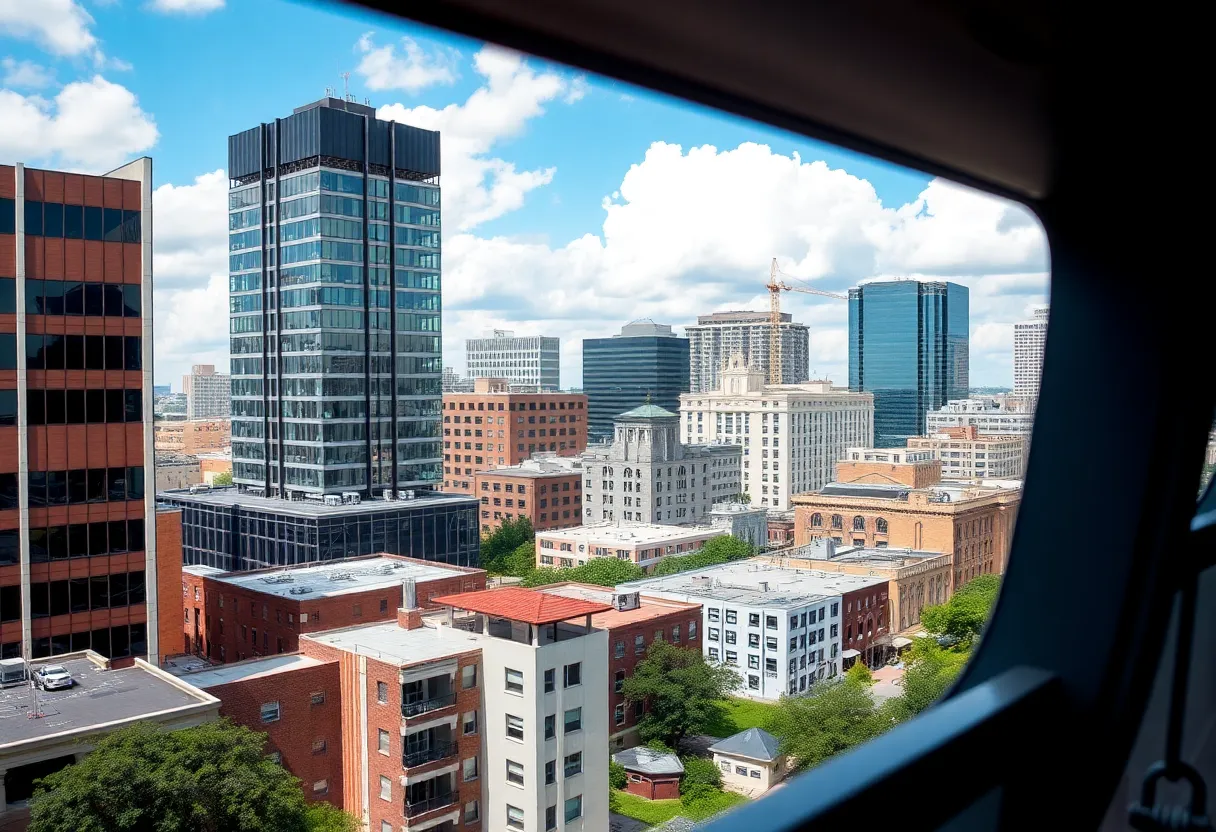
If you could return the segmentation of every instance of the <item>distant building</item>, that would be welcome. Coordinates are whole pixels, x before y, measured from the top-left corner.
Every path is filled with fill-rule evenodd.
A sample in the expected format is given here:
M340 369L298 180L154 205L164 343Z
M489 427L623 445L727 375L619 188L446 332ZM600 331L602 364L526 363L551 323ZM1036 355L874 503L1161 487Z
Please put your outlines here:
M474 494L480 502L480 524L483 535L494 531L504 522L527 517L536 531L574 526L582 524L582 459L577 457L560 457L547 453L511 466L504 466L474 473Z
M1013 397L984 397L951 400L938 409L929 411L926 417L926 433L939 433L948 428L975 426L980 434L1021 435L1028 437L1032 434L1035 410L1032 399L1024 399Z
M627 780L625 790L648 800L669 799L680 799L680 782L684 773L683 765L676 753L659 751L642 744L613 754L611 760L624 768Z
M1021 479L1028 436L1021 435L981 435L976 426L947 428L927 436L908 439L908 450L920 449L930 451L942 464L942 476L952 479Z
M571 528L543 531L536 534L537 566L542 567L569 568L580 566L595 558L611 558L631 562L649 571L664 557L689 554L700 550L707 540L730 533L721 527L664 525L640 523L600 522Z
M187 420L159 420L154 423L154 446L156 451L174 451L189 454L196 454L200 452L229 448L231 444L231 420L224 419Z
M969 296L967 287L953 283L904 280L868 283L849 290L849 390L867 392L874 394L874 447L904 447L907 439L925 434L925 412L942 407L948 400L965 398L969 385Z
M768 511L762 508L754 507L738 502L719 502L712 506L710 512L710 525L724 530L732 536L752 546L758 551L768 546Z
M694 393L719 390L720 374L732 355L741 354L747 364L758 369L767 380L769 373L770 317L768 312L730 311L698 316L698 323L684 328L690 344L690 390ZM799 384L809 379L809 330L805 325L793 322L791 315L782 312L780 327L782 358L782 381L788 384Z
M472 392L474 389L474 379L459 375L451 366L444 366L442 373L442 390L444 393L455 392Z
M1034 310L1032 319L1014 324L1014 352L1013 361L1014 383L1013 391L1015 395L1030 396L1038 396L1044 356L1049 313L1049 307L1041 307Z
M578 456L587 446L587 398L582 394L555 392L513 392L505 379L478 378L473 393L448 393L443 395L443 483L445 491L474 495L476 473L494 467L515 465L538 453L550 453L560 456Z
M584 339L582 353L584 391L588 397L590 441L597 441L612 437L613 418L618 414L649 402L672 411L678 410L680 394L689 392L690 351L688 338L675 336L671 327L641 319L625 325L619 334L609 338Z
M779 549L792 546L794 542L794 511L790 509L785 511L774 511L770 510L767 516L768 540L768 548L773 549Z
M202 452L196 455L199 461L201 478L204 484L213 485L216 476L223 474L232 475L232 460L230 452L222 451Z
M741 492L740 471L740 447L736 445L681 444L679 440L679 416L650 403L618 415L614 420L615 434L611 444L592 446L583 457L584 479L584 522L623 520L628 521L681 524L707 522L712 504L736 500Z
M156 493L186 488L203 482L200 462L196 456L169 451L156 451L155 480Z
M230 415L231 387L231 375L223 373L216 373L214 365L193 365L191 373L182 377L183 392L187 399L187 420L227 419Z
M722 789L755 798L761 796L783 779L788 772L785 756L779 752L780 742L776 737L761 728L754 727L717 742L709 747L714 762L721 770Z
M914 488L924 488L938 483L942 478L942 464L929 449L898 449L851 447L846 450L837 466L836 481L867 482L905 485Z
M153 395L158 398L164 396L169 396L172 392L172 385L153 385Z
M538 390L560 390L560 339L555 337L517 336L512 331L494 330L488 337L466 339L467 375L472 378L506 379L509 384L529 386Z
M742 447L742 490L755 505L778 510L788 510L790 495L819 488L832 478L834 464L849 445L871 444L874 434L874 394L853 392L832 386L829 381L815 381L799 384L767 385L762 368L749 364L737 353L722 372L718 390L681 395L680 409L684 443L726 443Z

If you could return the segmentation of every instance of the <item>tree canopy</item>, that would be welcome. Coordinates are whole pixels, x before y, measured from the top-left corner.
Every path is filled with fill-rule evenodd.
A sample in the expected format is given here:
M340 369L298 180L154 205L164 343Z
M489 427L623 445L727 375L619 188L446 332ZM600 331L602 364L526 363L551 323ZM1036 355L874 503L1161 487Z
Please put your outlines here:
M508 574L508 559L523 543L534 543L534 530L530 520L524 516L514 520L504 521L498 528L483 537L480 548L481 567L494 574Z
M233 484L233 474L229 471L225 471L216 474L212 481L212 485L217 486L229 486Z
M700 550L687 555L671 556L663 557L654 568L654 575L668 575L703 568L750 557L755 554L754 546L730 535L722 535L706 541Z
M921 620L926 630L935 635L952 637L965 647L977 637L987 622L999 592L1001 580L998 575L983 575L975 578L957 590L945 604L926 607L921 611Z
M876 707L867 683L857 675L846 675L836 680L817 682L808 695L782 698L779 706L766 728L780 739L782 753L789 755L800 769L809 768L839 753L878 735L890 725L890 719Z
M970 654L968 650L954 650L942 648L933 637L923 637L915 640L914 644L904 656L905 670L902 680L903 694L887 702L891 717L896 721L902 721L918 715L939 699L967 662Z
M298 779L265 755L265 735L221 720L193 728L170 732L150 723L138 723L111 733L80 761L40 780L31 800L30 832L241 832L354 832L354 819L332 807L306 804Z
M680 647L665 641L655 641L650 646L645 657L636 667L632 676L624 681L623 694L630 702L645 701L649 707L638 727L643 743L657 738L674 749L685 735L703 733L706 726L723 717L722 700L739 685L739 676L726 665L707 663L700 650Z
M590 559L585 565L569 568L546 568L534 569L524 575L522 586L533 587L568 581L585 583L614 588L617 584L642 579L645 575L642 568L631 562L609 557L597 557Z

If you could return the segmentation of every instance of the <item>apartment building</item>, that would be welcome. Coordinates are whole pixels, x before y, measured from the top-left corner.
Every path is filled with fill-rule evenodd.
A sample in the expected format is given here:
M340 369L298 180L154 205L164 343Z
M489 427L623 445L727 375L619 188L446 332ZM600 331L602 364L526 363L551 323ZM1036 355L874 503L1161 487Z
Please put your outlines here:
M580 525L582 521L582 459L577 457L563 457L547 452L515 465L500 467L475 473L475 494L480 502L480 525L483 534L492 532L506 522L526 517L537 531Z
M496 466L513 466L538 453L551 453L561 456L578 456L587 448L587 397L581 394L561 393L512 392L509 384L504 378L477 378L473 393L445 393L443 397L443 446L444 490L451 492L475 494L475 473Z
M538 531L536 535L537 565L543 567L569 568L582 565L596 557L610 557L631 562L648 571L663 558L672 555L690 554L700 549L708 539L729 534L728 529L705 526L683 526L609 521L589 524L572 528Z
M1014 323L1014 348L1013 361L1014 383L1013 391L1016 395L1029 396L1037 396L1039 391L1044 355L1050 308L1045 306L1034 309L1032 319Z
M763 367L748 363L744 356L736 353L721 371L720 385L711 392L692 393L680 396L681 434L685 443L724 443L742 447L742 492L748 495L753 505L780 511L790 508L790 495L815 489L830 481L834 464L851 445L872 443L874 434L874 398L872 393L859 393L833 387L829 381L776 385L766 384Z
M678 415L652 404L648 404L618 415L614 420L614 437L611 444L593 446L583 456L584 480L584 522L623 520L627 521L683 524L706 522L715 503L736 501L741 493L740 470L740 448L736 445L682 444L679 440Z
M511 331L495 330L486 337L466 339L466 355L467 375L474 379L489 378L506 380L509 384L538 391L556 391L560 389L560 339L555 337L517 336Z
M976 482L937 481L918 487L906 483L915 476L909 465L890 465L891 469L905 469L901 475L875 473L872 463L843 461L837 465L837 480L816 492L795 496L795 546L804 546L817 538L830 538L836 543L865 548L889 548L944 552L952 556L953 577L951 586L958 587L979 574L1003 574L1021 495L1020 480L987 480Z
M1033 428L1035 406L1033 398L1025 397L999 396L995 397L960 399L949 401L939 409L929 411L926 415L926 433L931 434L941 433L947 428L974 426L982 434L1031 436Z
M842 613L847 603L852 609L860 603L872 613L873 631L884 637L889 627L887 579L874 576L842 574L780 567L754 560L742 560L679 574L645 579L618 585L617 592L632 592L702 605L703 647L706 659L732 667L740 678L739 695L770 700L807 691L817 681L835 676L842 671L842 628L846 621ZM875 598L867 608L864 599Z
M403 586L410 583L418 609L434 610L433 596L485 589L486 575L482 569L438 564L430 561L387 554L379 554L319 564L236 572L198 565L182 567L183 614L174 618L182 622L183 651L217 663L238 662L244 659L298 651L301 635L368 622L394 620L403 602Z
M194 420L157 420L154 424L154 447L156 451L173 451L189 454L228 448L231 443L231 423L229 419L196 419Z
M612 605L612 609L592 615L592 627L607 632L610 648L607 678L611 687L608 694L610 745L614 751L640 742L637 727L647 712L646 702L628 702L623 693L623 686L654 641L665 641L688 649L701 650L701 605L654 597L635 592L622 592L594 585L565 582L541 587L542 592Z
M182 388L187 400L186 416L188 420L201 420L222 419L226 421L230 415L231 387L231 376L226 373L217 373L214 365L193 365L190 373L182 376Z
M1017 479L1023 477L1027 435L1006 435L980 434L976 425L961 427L950 427L923 437L911 438L907 441L908 449L928 451L941 462L943 476L947 478L964 479Z
M692 393L706 393L720 389L720 373L734 354L742 355L747 364L757 368L765 379L770 378L770 316L768 312L741 311L726 311L698 316L697 324L684 328L690 347L690 389ZM809 330L805 325L794 322L788 313L782 313L780 323L782 378L785 383L799 384L809 379Z

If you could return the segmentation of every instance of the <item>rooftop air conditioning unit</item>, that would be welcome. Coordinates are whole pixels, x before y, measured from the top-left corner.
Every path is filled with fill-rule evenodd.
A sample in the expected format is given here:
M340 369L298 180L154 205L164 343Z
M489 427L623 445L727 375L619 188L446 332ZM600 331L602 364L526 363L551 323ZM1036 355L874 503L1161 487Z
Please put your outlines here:
M343 504L342 496L330 494L332 495L325 495L323 501L326 506L339 506Z
M383 489L382 496L385 501L394 501L395 497L394 491L390 489Z
M397 492L398 499L403 500L414 500L416 495L414 490L401 490Z
M614 605L618 611L624 611L638 609L640 605L640 592L629 592L627 593L617 593L614 597Z
M341 496L344 504L360 504L361 500L360 494L357 492L343 492Z

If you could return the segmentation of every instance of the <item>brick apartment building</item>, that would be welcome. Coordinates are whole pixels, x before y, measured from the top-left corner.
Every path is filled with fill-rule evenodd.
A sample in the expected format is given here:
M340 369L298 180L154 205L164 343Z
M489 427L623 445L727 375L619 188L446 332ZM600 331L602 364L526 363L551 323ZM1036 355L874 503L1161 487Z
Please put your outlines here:
M154 445L156 451L173 451L193 455L206 451L219 450L231 447L231 421L227 419L200 419L198 420L159 420L154 423Z
M584 394L564 393L513 393L504 379L479 378L475 380L474 393L443 393L443 417L444 491L473 494L476 472L497 466L513 466L539 452L550 452L560 456L577 456L587 448L587 398Z
M592 618L611 609L607 604L516 588L436 596L441 612L425 614L420 608L399 609L393 620L302 635L299 653L262 658L185 673L190 683L221 699L220 714L268 734L268 749L302 781L306 796L338 805L374 832L514 830L600 832L608 827L607 633L595 626Z
M475 472L474 491L480 502L480 524L483 535L494 531L506 521L527 517L535 530L559 529L580 525L582 521L582 471L580 458L559 457L546 453L545 458L528 459L516 465Z
M877 667L884 661L892 640L890 624L891 620L888 581L882 581L843 593L842 599L843 608L841 624L842 667L846 668L859 659L871 667Z
M453 566L387 554L382 554L306 566L230 572L204 566L188 566L181 569L182 614L182 652L204 657L213 662L234 662L256 657L299 651L299 636L370 622L394 620L403 602L403 583L412 582L421 609L434 609L433 596L485 589L485 570Z
M152 408L151 159L141 158L100 177L0 164L0 657L45 656L90 650L116 658L159 653L156 626L157 552L154 516Z
M815 538L830 537L835 543L867 548L895 548L950 553L953 557L953 587L958 587L980 574L1003 574L1021 495L1020 482L1012 481L981 483L932 480L921 487L907 484L920 476L916 469L921 463L882 463L842 461L837 466L837 480L817 492L795 496L795 546L805 546ZM880 472L875 470L876 464L886 468ZM922 449L905 454L926 453Z
M638 743L637 725L646 713L645 703L627 701L622 691L625 680L630 677L652 643L660 639L700 652L702 646L700 629L701 605L643 595L636 592L619 592L599 586L567 582L540 587L543 592L562 596L612 604L614 608L592 615L592 627L608 631L608 681L611 687L608 693L608 728L610 745L614 751Z

